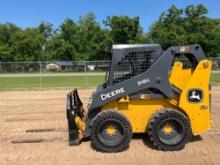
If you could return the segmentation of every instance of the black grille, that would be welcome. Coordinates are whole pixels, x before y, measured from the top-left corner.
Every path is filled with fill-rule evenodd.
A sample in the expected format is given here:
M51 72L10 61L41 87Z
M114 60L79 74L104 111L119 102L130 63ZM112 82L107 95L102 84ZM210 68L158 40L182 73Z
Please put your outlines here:
M144 72L149 69L153 62L157 59L159 55L153 51L149 52L131 52L126 55L116 66L115 64L114 70L113 83L118 83L125 80L133 77Z

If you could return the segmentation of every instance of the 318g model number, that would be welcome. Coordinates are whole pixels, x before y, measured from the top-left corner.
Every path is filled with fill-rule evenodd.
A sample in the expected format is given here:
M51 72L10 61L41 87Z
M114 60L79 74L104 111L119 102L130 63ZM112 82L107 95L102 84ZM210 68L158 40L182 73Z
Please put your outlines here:
M150 79L148 78L146 79L142 79L144 80L137 81L138 86L140 86L150 82Z

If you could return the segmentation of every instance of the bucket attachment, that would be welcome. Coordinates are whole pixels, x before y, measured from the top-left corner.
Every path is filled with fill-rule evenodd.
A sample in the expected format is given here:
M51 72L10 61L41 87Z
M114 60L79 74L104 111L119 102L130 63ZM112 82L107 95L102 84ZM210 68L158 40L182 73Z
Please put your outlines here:
M74 90L70 92L67 96L66 110L68 122L69 134L69 145L79 145L80 141L83 137L84 124L83 119L84 115L84 111L82 102L79 97L77 90L78 89L74 89Z

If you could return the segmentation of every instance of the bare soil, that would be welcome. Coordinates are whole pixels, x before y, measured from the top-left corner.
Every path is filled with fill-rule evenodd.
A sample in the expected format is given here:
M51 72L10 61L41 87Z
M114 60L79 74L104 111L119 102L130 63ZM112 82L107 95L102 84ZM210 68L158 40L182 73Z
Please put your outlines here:
M146 135L135 135L130 145L129 149L123 152L110 154L98 152L92 149L89 141L82 142L80 146L72 147L68 147L68 140L67 123L65 109L65 105L67 90L35 91L10 91L0 92L0 164L35 164L39 165L44 164L81 164L85 165L96 164L100 165L121 164L180 164L220 164L220 91L220 87L212 87L212 129L200 136L193 137L192 141L188 143L182 151L168 152L159 151L154 149ZM91 89L83 89L79 91L81 97L85 104L87 104L88 98L93 90Z

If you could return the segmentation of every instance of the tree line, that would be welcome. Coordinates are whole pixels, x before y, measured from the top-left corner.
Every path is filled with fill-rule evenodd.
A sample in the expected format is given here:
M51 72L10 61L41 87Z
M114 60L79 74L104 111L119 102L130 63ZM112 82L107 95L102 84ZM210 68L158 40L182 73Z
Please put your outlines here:
M29 62L34 61L46 61L57 60L61 61L78 60L108 60L111 56L111 48L112 44L123 44L146 43L148 44L155 43L161 44L164 49L174 45L182 45L199 43L202 46L206 54L210 57L215 57L220 56L220 19L213 19L207 16L208 12L207 8L203 5L199 5L190 5L183 8L178 8L174 5L170 7L167 11L163 12L158 19L152 25L147 33L144 32L139 22L139 17L115 16L107 17L102 24L98 23L94 14L90 13L81 17L80 17L77 22L68 17L58 28L54 28L52 24L45 22L41 22L38 27L26 28L21 28L11 23L0 24L0 61L4 62L11 61L25 61Z

